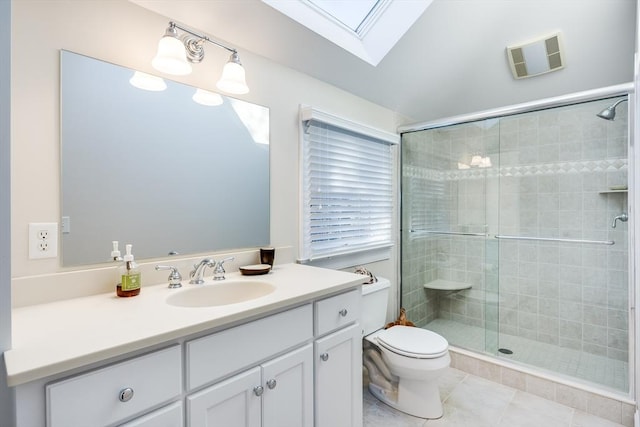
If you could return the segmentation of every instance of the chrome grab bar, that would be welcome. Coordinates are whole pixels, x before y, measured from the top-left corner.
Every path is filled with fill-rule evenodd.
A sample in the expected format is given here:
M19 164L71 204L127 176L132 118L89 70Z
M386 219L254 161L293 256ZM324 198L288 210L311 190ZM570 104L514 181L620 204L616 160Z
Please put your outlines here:
M459 232L441 231L425 230L421 230L411 229L410 232L413 233L418 232L430 234L437 234L452 235L473 236L478 236L487 237L487 233L479 233Z
M610 241L590 240L569 239L555 238L533 237L520 236L498 235L493 236L497 239L518 240L541 241L553 242L570 243L592 244L609 245L614 245L616 242L609 240Z

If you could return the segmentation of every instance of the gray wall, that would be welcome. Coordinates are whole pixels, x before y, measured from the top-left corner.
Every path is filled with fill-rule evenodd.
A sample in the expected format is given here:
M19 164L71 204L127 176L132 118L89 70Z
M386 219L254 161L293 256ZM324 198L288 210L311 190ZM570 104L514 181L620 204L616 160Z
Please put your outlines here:
M10 95L11 19L11 1L3 0L0 3L0 55L3 59L0 63L0 292L3 296L0 300L0 354L11 347L11 312L10 233L10 130ZM12 391L7 387L4 363L4 358L2 357L0 373L0 426L13 426L13 400Z

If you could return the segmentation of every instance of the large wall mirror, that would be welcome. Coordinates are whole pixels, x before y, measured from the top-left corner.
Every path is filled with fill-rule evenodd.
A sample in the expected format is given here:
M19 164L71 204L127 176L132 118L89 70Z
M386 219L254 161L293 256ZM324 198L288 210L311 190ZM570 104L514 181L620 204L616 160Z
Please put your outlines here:
M164 79L166 89L151 91L132 85L133 70L66 51L61 51L61 98L62 264L69 267L109 261L112 240L132 244L136 259L163 257L175 253L182 255L204 252L248 248L269 244L269 113L268 108L207 92L203 104L193 100L196 88Z

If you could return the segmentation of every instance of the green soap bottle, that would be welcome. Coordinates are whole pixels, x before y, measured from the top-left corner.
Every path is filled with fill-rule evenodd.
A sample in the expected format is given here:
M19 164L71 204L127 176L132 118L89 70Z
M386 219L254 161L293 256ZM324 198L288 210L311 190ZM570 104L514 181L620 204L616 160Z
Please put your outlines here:
M140 293L141 283L141 274L137 264L135 263L131 244L126 244L126 253L124 257L124 261L119 271L120 281L117 285L116 290L117 296L122 297L130 297L138 295Z

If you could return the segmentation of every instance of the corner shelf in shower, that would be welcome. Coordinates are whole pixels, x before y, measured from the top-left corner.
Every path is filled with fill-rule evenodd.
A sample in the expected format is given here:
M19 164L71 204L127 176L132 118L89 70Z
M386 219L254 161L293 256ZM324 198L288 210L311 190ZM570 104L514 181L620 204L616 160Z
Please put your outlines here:
M441 279L437 279L427 283L422 286L426 289L434 290L453 291L457 291L467 289L469 289L473 286L470 284L461 282L457 282Z

